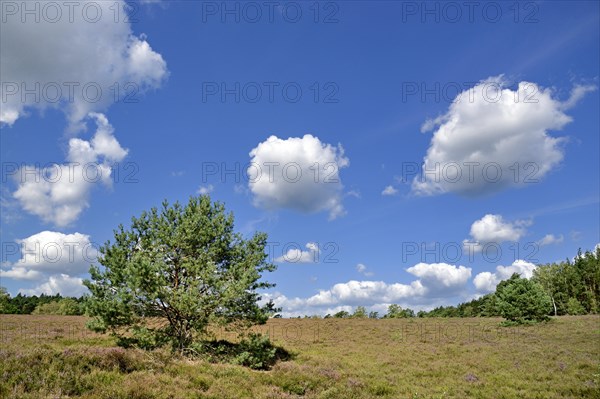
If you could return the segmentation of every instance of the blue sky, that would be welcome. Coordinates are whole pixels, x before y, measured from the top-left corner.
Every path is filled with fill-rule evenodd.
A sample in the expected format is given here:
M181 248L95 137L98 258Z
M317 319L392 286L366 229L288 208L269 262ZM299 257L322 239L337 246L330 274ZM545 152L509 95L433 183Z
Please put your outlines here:
M321 314L362 305L382 312L391 302L418 309L458 303L490 291L513 271L529 277L536 264L563 260L600 243L599 230L599 6L597 2L480 2L471 11L462 4L381 1L245 3L237 2L146 1L133 6L134 20L126 20L120 2L79 2L71 22L66 8L60 15L40 2L37 21L16 2L2 1L2 130L0 135L2 166L2 284L11 292L80 294L94 247L112 238L112 229L164 200L183 201L203 191L235 213L237 229L248 235L257 230L267 232L278 270L267 277L278 285L263 296L282 306L286 315ZM41 169L52 165L62 172L58 179L40 177ZM262 166L262 175L249 181L246 173L249 164ZM64 82L76 82L71 97ZM278 162L270 179L268 162ZM100 167L86 170L74 163Z

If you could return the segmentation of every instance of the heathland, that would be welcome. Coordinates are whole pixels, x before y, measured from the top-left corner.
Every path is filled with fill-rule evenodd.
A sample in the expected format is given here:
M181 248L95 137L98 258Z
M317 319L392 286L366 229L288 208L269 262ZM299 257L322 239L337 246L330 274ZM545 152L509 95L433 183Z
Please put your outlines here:
M279 360L269 371L258 371L232 364L213 363L208 359L182 358L166 350L145 351L118 347L112 337L91 332L85 328L86 316L0 315L0 398L105 398L109 399L164 398L394 398L600 398L600 317L596 315L554 317L549 322L526 326L502 327L500 318L323 319L273 319L255 329L269 336L274 343L289 353L288 359ZM224 331L215 331L217 338L236 339Z

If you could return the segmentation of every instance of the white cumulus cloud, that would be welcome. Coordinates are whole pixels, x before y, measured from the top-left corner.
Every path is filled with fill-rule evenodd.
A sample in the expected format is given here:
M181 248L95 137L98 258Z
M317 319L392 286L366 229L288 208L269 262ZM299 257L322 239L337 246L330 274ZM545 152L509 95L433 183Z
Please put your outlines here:
M420 263L406 270L419 278L407 284L399 283L387 283L383 281L365 281L351 280L344 283L337 283L327 289L322 289L312 296L305 298L289 298L281 293L269 293L263 294L263 302L272 299L276 306L282 307L282 313L286 316L291 316L334 313L340 310L350 311L354 306L363 306L379 309L385 304L397 303L406 306L428 308L443 303L444 299L462 294L471 277L471 269L467 267L444 264L430 264ZM357 265L358 271L367 269Z
M493 214L486 214L486 215L472 224L470 232L472 238L477 241L482 242L493 242L518 241L526 232L525 226L529 225L530 221L518 220L514 222L505 221L501 215Z
M424 263L420 263L407 269L408 272L420 278L420 281L428 288L430 293L444 294L448 291L451 292L457 289L462 289L471 277L471 269L463 266L456 266L443 263L436 263L430 264Z
M473 223L470 229L470 238L463 241L463 246L477 251L481 249L483 245L490 243L499 244L508 241L517 241L523 237L527 232L526 227L530 225L532 221L526 220L517 220L513 222L507 221L500 215L496 214L488 214Z
M91 241L89 236L81 233L66 234L53 231L43 231L25 238L17 240L14 248L6 246L7 250L20 252L20 259L9 263L2 267L10 266L9 270L0 270L0 276L16 279L36 279L41 277L45 274L61 274L78 275L88 272L90 265L96 260L97 250Z
M72 277L61 273L60 275L52 276L45 282L32 289L21 289L20 292L26 295L39 295L43 294L50 295L61 294L62 296L79 297L89 292L87 288L83 284L83 279L78 277Z
M92 139L88 141L77 138L70 139L67 160L68 164L55 164L43 169L32 166L23 166L15 176L18 186L13 196L19 203L24 210L58 226L67 226L76 220L84 209L89 206L89 197L92 189L96 184L101 183L108 187L112 186L111 169L112 165L123 160L127 154L127 150L122 148L113 135L113 128L103 114L91 113L90 116L96 121L97 129Z
M98 254L97 249L90 240L88 235L77 233L68 234L52 231L43 231L26 238L17 240L14 248L10 246L5 246L6 251L17 252L21 255L17 260L10 262L5 262L0 270L0 277L16 280L25 280L37 284L33 289L21 289L20 292L29 295L39 295L43 293L51 295L59 293L64 296L80 296L88 291L83 285L81 276L88 272L90 265L96 261Z
M473 283L478 291L482 293L487 293L495 291L496 287L500 282L509 278L515 273L519 274L524 278L531 278L536 267L535 264L522 260L515 260L512 265L506 266L497 265L495 273L487 272L478 273L473 280Z
M283 139L273 136L262 142L250 152L251 162L247 172L249 180L248 186L253 196L254 206L270 209L286 208L308 213L323 211L329 212L329 220L334 219L345 214L342 202L342 193L343 187L339 173L341 169L349 165L349 160L344 155L344 151L341 145L335 146L321 142L317 137L307 134L301 138L297 137Z
M394 186L389 185L385 187L381 194L384 196L392 196L398 193L398 190L393 187Z
M0 122L11 125L19 118L26 114L28 109L59 108L66 113L71 130L82 130L81 122L90 111L103 111L116 100L122 99L126 94L137 96L146 90L159 87L167 75L167 66L161 55L152 50L144 35L140 37L133 35L130 24L125 18L126 1L100 2L84 0L75 4L75 10L69 10L69 5L60 2L54 3L62 15L54 21L44 18L37 21L32 16L22 22L20 12L5 15L0 30L0 45L3 55L0 61L2 76ZM115 14L118 9L120 14L115 22Z
M560 130L573 119L563 111L573 106L587 92L596 88L588 86L577 86L572 90L570 98L563 102L555 98L551 89L541 87L532 82L520 82L515 90L511 90L503 76L496 76L480 82L472 88L459 94L444 115L424 123L422 131L435 130L422 167L422 175L414 178L412 184L413 192L422 195L434 195L449 192L467 196L475 196L487 194L509 187L521 186L537 182L558 165L563 160L562 138L552 137L547 133L552 130Z
M282 263L284 262L289 263L314 263L318 262L319 258L319 249L318 244L312 242L308 242L305 246L307 250L304 251L298 248L291 248L283 255L275 259L275 262Z

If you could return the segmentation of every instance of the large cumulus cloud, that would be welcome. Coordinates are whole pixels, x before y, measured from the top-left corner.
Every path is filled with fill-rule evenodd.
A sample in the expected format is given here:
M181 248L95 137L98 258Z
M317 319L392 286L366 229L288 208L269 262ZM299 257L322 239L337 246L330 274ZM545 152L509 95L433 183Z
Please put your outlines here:
M445 114L424 123L422 131L434 131L431 142L423 161L422 174L413 179L412 191L421 195L433 195L450 192L466 196L477 196L492 193L506 188L536 183L543 178L562 161L564 138L551 136L549 132L561 129L573 119L564 112L573 105L587 92L596 89L590 86L576 86L567 100L562 102L556 98L552 90L530 82L520 82L514 90L510 89L504 76L490 77L457 96Z
M342 191L343 187L339 173L341 169L349 165L349 160L344 155L344 151L341 145L335 146L324 143L317 137L308 134L301 137L293 137L286 139L281 139L276 136L271 136L265 141L260 143L250 152L251 162L247 171L249 180L249 188L254 197L253 201L256 206L268 209L274 209L285 208L308 213L327 211L331 220L346 214L342 202Z
M60 108L66 113L71 130L82 130L81 122L90 111L103 111L116 100L122 99L127 94L140 93L146 90L159 87L167 75L166 63L160 54L154 51L143 35L139 37L134 35L122 7L128 7L123 0L94 2L85 0L80 2L73 2L68 6L61 2L56 3L58 11L50 10L42 14L46 2L33 2L29 5L24 2L15 2L17 13L4 13L0 31L0 43L2 50L0 65L2 71L0 123L12 125L30 109ZM30 10L37 6L42 17L37 22L31 14L23 22L21 9L27 6ZM26 91L32 91L38 95L25 95Z

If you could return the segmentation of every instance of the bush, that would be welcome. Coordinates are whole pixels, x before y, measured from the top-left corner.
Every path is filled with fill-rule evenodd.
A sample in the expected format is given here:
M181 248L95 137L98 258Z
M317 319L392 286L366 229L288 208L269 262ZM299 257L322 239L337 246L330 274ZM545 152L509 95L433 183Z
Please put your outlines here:
M251 333L248 338L241 341L239 345L240 352L235 359L235 363L255 369L267 369L275 363L276 359L277 350L271 343L268 337L260 334Z
M189 354L195 357L203 359L213 363L231 363L240 365L257 370L268 370L275 364L277 360L286 360L290 358L290 354L281 348L273 346L268 337L257 333L250 333L247 337L243 338L239 343L233 343L225 340L203 341L199 341L192 344L189 349Z
M62 299L49 302L45 303L38 304L35 308L32 313L35 314L58 315L78 315L82 314L80 305L75 299L69 298L62 298Z
M37 305L32 314L58 315L60 315L60 304L58 301L56 301L51 302Z
M528 321L543 321L548 319L548 315L552 308L552 304L550 298L539 284L526 278L522 278L516 273L509 279L499 283L496 290L496 303L497 309L500 315L509 321L519 323L524 323Z
M343 310L338 312L333 315L334 318L349 318L351 316L349 312Z
M568 301L566 306L566 310L569 315L581 315L586 314L586 311L580 301L579 301L575 298L571 297Z
M64 298L60 300L59 305L59 311L61 315L77 315L81 314L80 307L79 303L75 300L71 298Z

